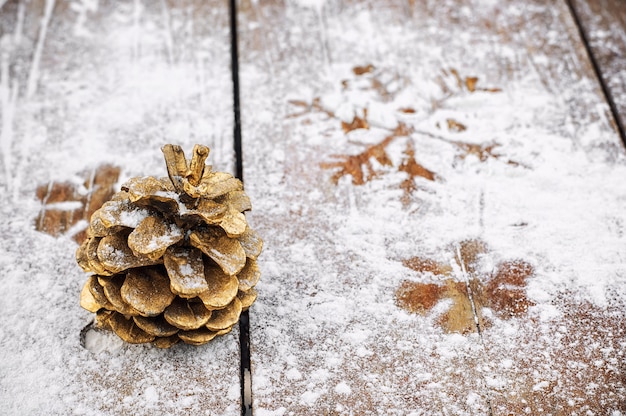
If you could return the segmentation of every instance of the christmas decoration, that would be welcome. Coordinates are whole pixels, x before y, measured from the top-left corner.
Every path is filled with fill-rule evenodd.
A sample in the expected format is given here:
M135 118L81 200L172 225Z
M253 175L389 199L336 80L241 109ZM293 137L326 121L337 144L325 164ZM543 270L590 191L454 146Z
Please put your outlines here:
M251 209L250 200L243 190L242 182L227 173L213 171L205 162L210 150L206 146L195 145L191 160L187 160L180 146L167 144L163 148L168 174L167 178L142 177L129 179L115 195L92 215L86 239L76 252L77 262L84 271L91 273L80 294L80 303L83 308L96 314L96 326L113 330L122 339L130 343L153 342L157 347L168 348L181 340L187 344L201 345L220 335L228 333L237 322L241 313L253 303L257 295L254 287L261 276L256 260L262 250L262 240L248 225L243 212Z

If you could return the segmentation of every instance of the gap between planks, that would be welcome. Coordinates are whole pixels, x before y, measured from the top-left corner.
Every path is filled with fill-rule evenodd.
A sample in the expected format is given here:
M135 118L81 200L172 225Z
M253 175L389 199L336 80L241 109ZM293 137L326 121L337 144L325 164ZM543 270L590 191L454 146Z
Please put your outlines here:
M607 81L604 77L597 59L594 53L588 36L573 0L565 0L572 16L572 18L578 30L589 60L593 68L596 77L599 83L604 97L609 106L611 114L620 137L623 144L626 146L626 129L622 121L616 103L608 85Z
M233 89L233 113L234 119L233 130L235 161L235 176L243 182L243 161L240 104L238 50L237 25L237 9L236 0L229 0L230 25L231 43L231 69ZM252 394L251 375L250 340L249 311L247 310L241 313L239 321L240 365L241 412L242 416L252 416Z

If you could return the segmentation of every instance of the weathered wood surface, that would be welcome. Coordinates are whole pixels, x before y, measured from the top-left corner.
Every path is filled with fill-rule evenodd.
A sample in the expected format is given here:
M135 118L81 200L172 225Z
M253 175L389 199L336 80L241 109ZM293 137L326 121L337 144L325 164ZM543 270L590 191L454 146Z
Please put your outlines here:
M112 334L87 333L86 349L80 343L81 330L94 316L79 307L79 292L87 277L73 259L77 245L69 238L85 228L91 201L107 182L85 180L80 172L91 172L104 162L121 169L115 189L130 176L167 175L159 147L172 141L191 151L194 143L203 143L213 148L209 160L220 170L232 170L232 95L228 6L222 1L14 1L0 2L0 147L0 281L4 292L0 313L5 317L0 334L0 414L133 414L238 414L241 408L237 333L230 334L202 349L185 346L164 352L150 347L124 345ZM56 231L65 235L56 239L33 229L55 221L63 224ZM83 220L75 222L74 209Z
M565 2L413 1L330 2L301 0L292 2L239 2L244 178L255 209L248 218L265 239L259 300L251 309L252 388L255 414L618 414L624 411L626 334L625 189L626 161L609 112ZM164 174L160 145L175 141L187 149L198 141L213 148L210 158L221 171L233 169L228 11L224 2L0 1L0 192L0 281L6 294L2 303L0 413L57 414L240 414L238 335L234 333L198 349L184 346L168 351L121 345L114 336L90 333L87 350L80 345L79 333L92 317L78 306L78 294L85 278L72 255L94 195L103 190L80 176L105 162L121 168L120 181L131 176ZM603 42L604 36L623 38L623 31L590 30L597 35L596 49L619 50L619 41ZM606 27L608 17L589 3L587 14ZM53 238L33 229L40 226L62 236Z
M617 414L626 408L624 383L626 266L623 259L625 213L619 202L626 198L623 182L626 167L623 148L611 124L610 114L565 2L465 1L409 2L241 2L239 27L245 184L255 204L251 221L267 242L260 264L264 273L257 303L250 309L253 401L256 415L311 414Z
M626 65L623 60L626 55L626 2L622 0L572 0L573 5L583 30L584 30L592 52L612 100L618 113L618 121L623 132L626 126Z

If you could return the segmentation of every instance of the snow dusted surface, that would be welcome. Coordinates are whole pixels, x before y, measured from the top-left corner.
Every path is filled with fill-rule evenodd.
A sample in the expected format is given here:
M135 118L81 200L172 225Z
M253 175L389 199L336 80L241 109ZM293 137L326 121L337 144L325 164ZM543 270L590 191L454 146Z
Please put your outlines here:
M203 347L180 345L170 350L159 350L153 347L124 345L113 333L85 332L85 348L80 344L81 330L92 321L94 315L79 307L79 293L88 276L77 265L74 256L77 245L68 237L55 238L34 230L34 220L41 207L35 196L36 187L49 181L83 182L75 174L106 162L123 168L119 184L136 175L166 176L161 146L172 141L190 152L196 142L211 146L210 160L218 171L232 171L232 102L229 63L228 11L225 4L189 2L175 8L168 2L82 0L78 1L8 1L0 10L0 194L0 279L4 296L0 304L0 313L4 318L0 331L0 414L7 415L127 415L188 414L232 415L240 412L239 351L237 330Z
M255 415L350 414L625 414L626 242L626 160L564 3L495 1L355 2L296 0L284 3L242 2L240 37L245 184L254 206L249 222L265 241L258 301L251 308L252 385ZM121 183L132 176L165 175L160 146L171 141L191 150L194 143L208 144L216 170L232 170L232 107L225 3L185 2L174 8L170 2L23 1L0 2L0 203L0 280L5 294L0 304L0 414L187 414L234 415L240 412L239 354L236 330L202 347L179 345L168 351L122 344L113 334L91 331L81 332L94 316L78 307L78 295L86 278L74 261L75 242L34 231L34 219L41 208L35 197L36 187L51 180L77 182L76 173L104 162L122 167ZM403 281L440 284L443 277L406 268L404 260L417 256L451 266L451 277L462 282L467 273L454 260L461 240L480 239L489 247L474 271L483 284L502 261L520 259L535 268L523 291L533 305L522 315L505 321L487 307L481 311L490 324L480 333L446 333L438 319L454 306L452 299L441 299L424 317L398 308L393 294ZM376 175L355 186L355 173L339 175L341 167L323 168L383 142L388 163L367 159ZM413 191L405 192L406 173L400 169L412 147L417 162L436 175L434 182L416 176ZM371 128L342 131L356 117L366 120ZM470 92L467 80L476 77L476 90ZM470 145L483 145L482 152L469 152ZM407 130L392 135L402 123Z
M260 263L263 272L258 299L251 309L252 380L256 415L343 414L625 414L626 288L625 228L626 220L626 157L609 119L565 3L468 1L404 2L295 2L279 6L249 6L242 9L241 64L245 184L255 206L249 220L267 242ZM446 333L437 321L451 306L451 299L441 300L425 317L398 308L393 295L402 281L441 283L442 277L404 267L402 261L416 255L453 266L452 277L463 282L464 273L453 260L460 241L480 238L489 248L475 273L485 282L500 261L522 259L535 269L523 291L533 304L524 315L503 321L489 308L482 310L492 323L479 334ZM367 164L361 165L366 183L357 186L355 175L336 175L342 168L320 168L383 142L401 122L410 130L385 144L386 164L372 157L368 160L376 174L368 180ZM433 182L418 176L408 202L401 186L408 175L399 169L411 145L417 162L437 175ZM498 144L491 153L469 153L461 144ZM367 119L370 129L341 130L356 117ZM466 77L478 77L474 93L466 86Z

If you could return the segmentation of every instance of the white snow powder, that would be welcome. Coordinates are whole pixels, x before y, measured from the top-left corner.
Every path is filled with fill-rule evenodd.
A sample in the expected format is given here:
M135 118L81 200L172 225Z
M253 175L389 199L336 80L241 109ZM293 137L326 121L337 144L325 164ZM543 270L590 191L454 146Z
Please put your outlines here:
M339 394L342 394L347 395L351 393L353 391L352 390L349 385L345 382L341 382L335 386L334 391Z

